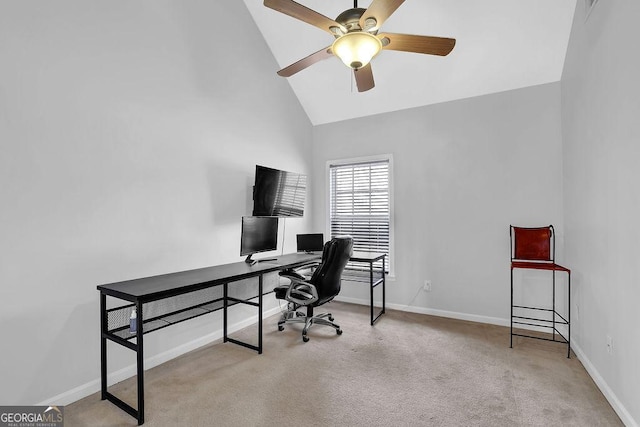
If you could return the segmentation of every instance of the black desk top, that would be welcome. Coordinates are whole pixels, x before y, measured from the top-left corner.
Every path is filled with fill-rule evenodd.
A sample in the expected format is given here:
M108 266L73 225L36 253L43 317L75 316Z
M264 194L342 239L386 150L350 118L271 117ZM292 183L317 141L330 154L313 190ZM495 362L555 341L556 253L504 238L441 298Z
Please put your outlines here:
M212 286L256 276L273 271L277 271L288 268L294 268L317 261L321 258L320 254L293 253L280 256L272 261L259 262L253 265L242 262L220 265L136 279L101 285L96 287L102 293L130 301L138 301L147 302L201 289Z
M360 252L355 251L351 256L350 261L365 262L373 262L383 258L387 255L384 253L361 252Z

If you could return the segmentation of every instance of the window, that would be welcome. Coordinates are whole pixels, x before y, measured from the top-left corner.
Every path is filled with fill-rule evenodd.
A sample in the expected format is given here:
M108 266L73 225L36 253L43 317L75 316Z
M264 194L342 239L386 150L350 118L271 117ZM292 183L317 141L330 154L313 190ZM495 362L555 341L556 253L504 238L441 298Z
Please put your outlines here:
M391 254L392 243L391 204L391 156L386 157L359 161L329 162L329 233L331 237L339 235L351 235L354 240L354 251L387 253L386 267L389 271L392 265ZM356 268L354 264L350 267Z

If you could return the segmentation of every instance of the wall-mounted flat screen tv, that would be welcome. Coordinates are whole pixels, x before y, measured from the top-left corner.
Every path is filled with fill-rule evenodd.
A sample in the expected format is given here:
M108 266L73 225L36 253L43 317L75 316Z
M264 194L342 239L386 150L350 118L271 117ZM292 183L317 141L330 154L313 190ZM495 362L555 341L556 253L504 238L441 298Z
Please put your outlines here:
M255 183L253 193L254 206L252 216L302 217L304 213L304 207L306 195L306 175L293 172L289 172L257 165L255 175Z

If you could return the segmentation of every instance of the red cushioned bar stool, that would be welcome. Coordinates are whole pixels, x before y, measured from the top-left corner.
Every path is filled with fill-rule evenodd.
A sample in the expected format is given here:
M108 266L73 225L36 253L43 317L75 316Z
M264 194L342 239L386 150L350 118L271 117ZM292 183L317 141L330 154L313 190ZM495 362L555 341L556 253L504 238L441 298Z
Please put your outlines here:
M569 269L555 263L555 235L553 225L532 228L518 227L510 225L511 245L511 328L510 347L513 348L513 337L517 336L557 342L567 344L567 357L570 358L570 293L571 273ZM517 268L522 269L547 270L552 272L552 307L548 308L514 305L514 275L513 270ZM556 271L568 273L567 288L567 303L566 318L558 312L558 308L556 304ZM549 328L552 337L548 338L520 333L514 333L514 324L530 326L537 328ZM542 318L535 315L527 315L527 313L547 313L549 318ZM558 325L566 325L566 336L558 330Z

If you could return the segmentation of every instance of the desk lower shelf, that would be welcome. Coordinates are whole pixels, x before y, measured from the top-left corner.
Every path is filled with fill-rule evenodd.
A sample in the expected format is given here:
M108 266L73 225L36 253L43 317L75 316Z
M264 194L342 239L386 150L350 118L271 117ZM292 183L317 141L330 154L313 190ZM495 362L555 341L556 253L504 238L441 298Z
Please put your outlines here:
M179 323L224 309L224 298L221 297L182 309L172 311L158 316L148 318L144 317L142 333L146 334ZM129 319L135 304L121 306L107 310L109 328L107 332L107 336L111 335L124 340L132 340L136 338L136 333L130 331ZM240 303L232 298L228 298L227 307L230 307ZM247 300L242 303L248 304ZM259 298L256 296L250 299ZM126 318L126 322L121 321ZM117 326L112 326L114 322Z
M163 328L178 323L220 310L224 307L224 298L220 298L206 302L183 309L175 310L159 316L143 319L143 333L146 334ZM135 306L136 305L132 304L107 310L109 325L109 329L107 333L126 340L131 340L136 337L136 333L130 331L130 326L128 321ZM126 322L117 321L113 319L122 319L126 319ZM120 326L112 326L112 322L116 322ZM233 305L230 302L229 306Z

